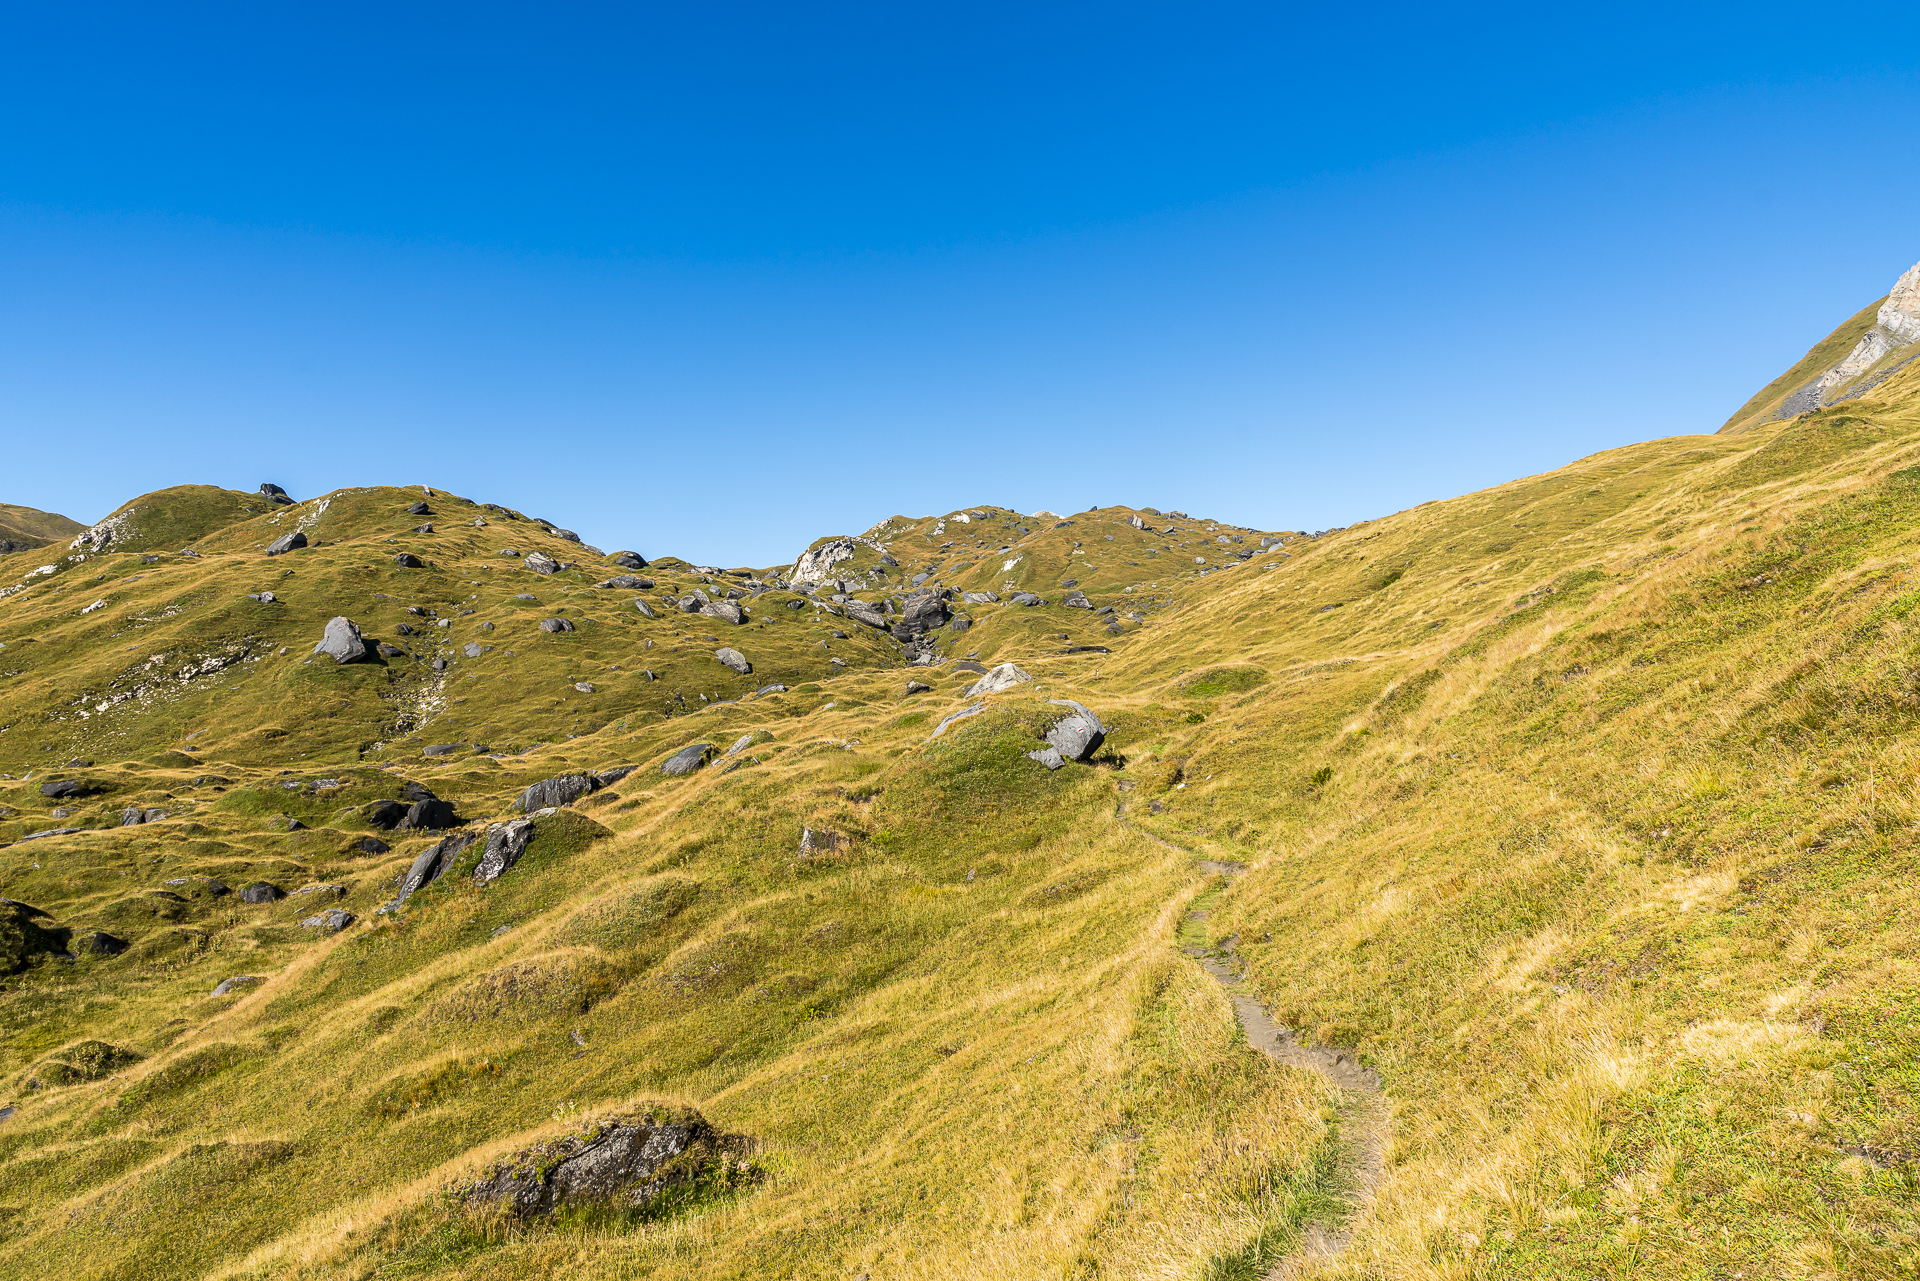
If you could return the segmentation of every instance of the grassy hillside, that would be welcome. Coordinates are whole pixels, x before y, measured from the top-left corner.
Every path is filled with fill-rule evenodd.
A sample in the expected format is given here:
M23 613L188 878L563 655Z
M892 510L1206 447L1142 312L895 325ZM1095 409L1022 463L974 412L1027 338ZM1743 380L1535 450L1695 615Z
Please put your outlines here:
M517 514L411 489L356 489L276 510L214 505L191 548L74 554L0 601L0 891L17 904L0 924L0 1080L0 1274L94 1277L1260 1277L1317 1226L1351 1228L1351 1245L1313 1268L1362 1276L1908 1276L1919 1266L1915 830L1920 801L1920 658L1912 548L1920 517L1920 372L1904 371L1847 405L1737 433L1632 445L1481 493L1313 537L1117 507L1041 523L997 508L882 522L834 574L871 602L903 598L914 576L1001 599L954 604L972 626L934 632L938 662L906 669L897 643L767 569L720 572L670 558L627 572ZM515 1222L447 1194L500 1157L620 1111L686 1105L753 1144L742 1164L664 1207ZM436 833L376 830L368 807L424 783L480 834L535 780L628 764L637 770L535 820L525 857L481 888L476 844L395 913L378 911ZM1344 1183L1354 1101L1249 1047L1223 990L1180 945L1235 956L1249 988L1308 1043L1349 1048L1382 1078L1386 1168L1371 1199ZM1051 772L1029 759L1058 697L1093 707L1112 731L1092 760ZM366 665L309 657L325 619L343 613L401 652ZM740 585L747 622L669 611L664 598ZM1010 659L1035 680L969 700L974 666ZM714 744L714 762L682 777L660 766L688 743ZM98 930L130 944L122 954L59 953ZM260 881L297 893L258 905L218 891ZM357 918L337 934L298 924L327 907ZM312 545L268 559L266 543L298 526ZM714 637L749 656L750 676L718 665ZM621 571L654 578L651 590L594 587ZM41 784L72 778L90 794L48 798ZM532 551L579 567L533 574Z
M86 527L64 516L18 505L0 503L0 556L10 551L25 550L71 539Z

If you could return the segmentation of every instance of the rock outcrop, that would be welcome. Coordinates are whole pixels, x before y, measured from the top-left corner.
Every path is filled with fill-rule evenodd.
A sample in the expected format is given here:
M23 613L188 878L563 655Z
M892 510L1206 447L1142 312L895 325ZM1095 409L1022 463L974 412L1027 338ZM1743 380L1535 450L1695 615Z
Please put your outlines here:
M751 1181L751 1140L720 1134L693 1109L659 1108L642 1115L615 1115L576 1133L525 1149L492 1166L476 1178L449 1189L457 1199L471 1205L497 1205L513 1218L526 1219L547 1215L564 1205L594 1205L640 1210L671 1189L700 1182L720 1187Z
M325 627L322 638L316 645L313 652L333 657L337 663L342 665L364 661L368 656L368 649L356 624L348 618L342 616L331 619Z

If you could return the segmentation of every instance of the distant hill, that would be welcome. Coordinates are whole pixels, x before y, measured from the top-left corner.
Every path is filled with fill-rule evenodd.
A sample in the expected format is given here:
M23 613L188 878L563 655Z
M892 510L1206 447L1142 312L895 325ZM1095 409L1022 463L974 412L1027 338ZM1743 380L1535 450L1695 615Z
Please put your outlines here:
M84 526L64 516L24 506L0 503L0 555L46 546L56 542L69 540L84 530Z

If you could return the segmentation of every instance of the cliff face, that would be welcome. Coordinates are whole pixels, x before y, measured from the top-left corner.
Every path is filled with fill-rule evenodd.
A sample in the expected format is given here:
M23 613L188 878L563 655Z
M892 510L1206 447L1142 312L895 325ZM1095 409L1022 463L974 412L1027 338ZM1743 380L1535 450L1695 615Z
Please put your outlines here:
M1722 432L1740 431L1761 423L1787 419L1856 397L1873 388L1920 354L1920 263L1904 272L1887 297L1863 309L1808 352L1804 358L1751 399L1721 428Z

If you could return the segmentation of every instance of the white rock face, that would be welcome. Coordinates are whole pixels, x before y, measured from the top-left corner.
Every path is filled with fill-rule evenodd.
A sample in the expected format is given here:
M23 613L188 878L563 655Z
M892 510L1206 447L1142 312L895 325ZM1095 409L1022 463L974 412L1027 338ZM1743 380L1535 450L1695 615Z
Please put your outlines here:
M1877 314L1878 324L1902 343L1920 341L1920 264L1916 264L1901 276Z
M831 577L831 567L854 556L856 545L852 539L834 539L812 551L804 553L797 559L789 578L796 587L823 583Z

